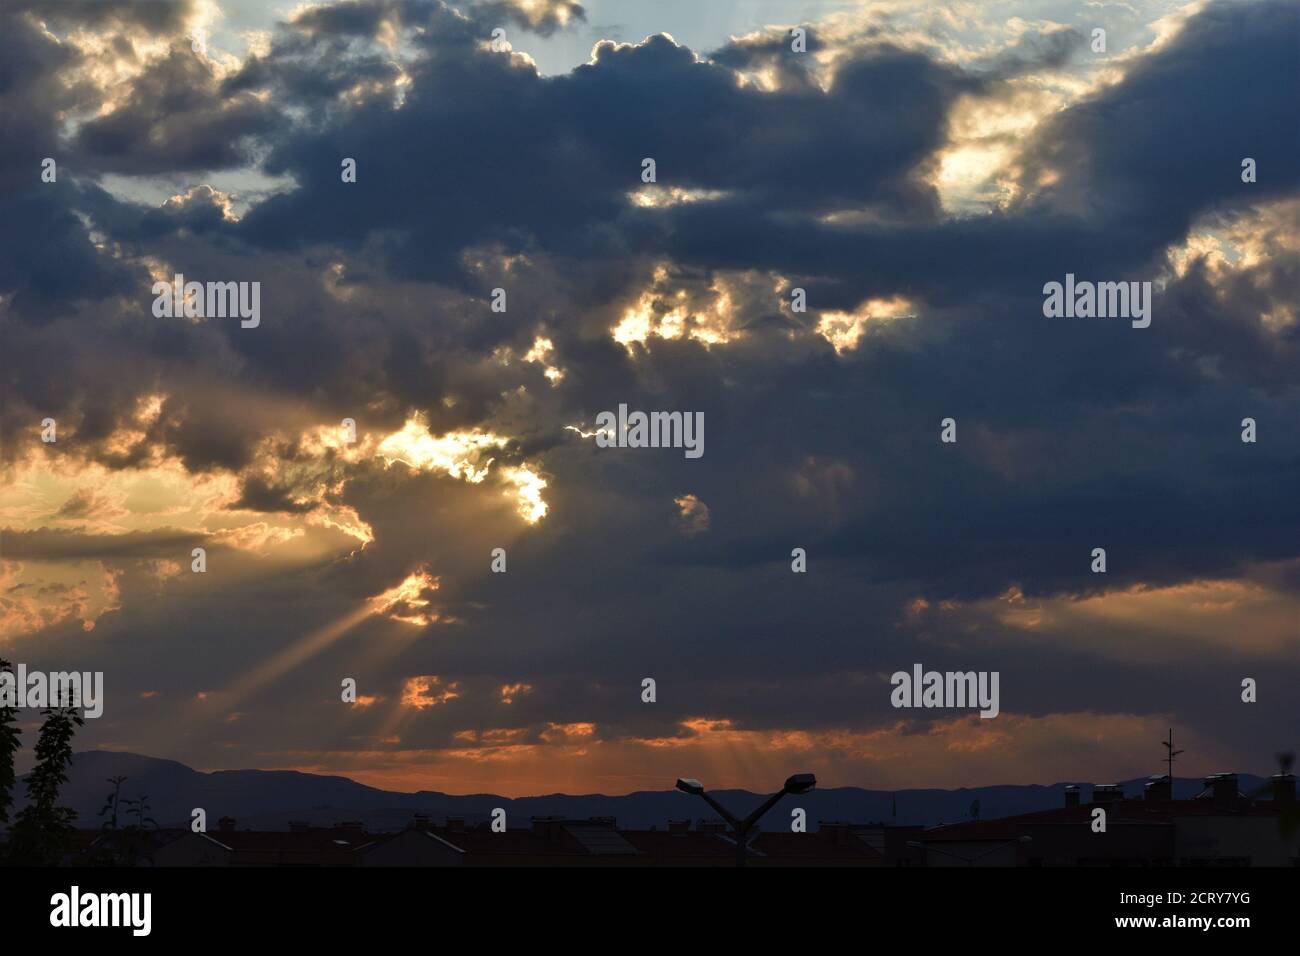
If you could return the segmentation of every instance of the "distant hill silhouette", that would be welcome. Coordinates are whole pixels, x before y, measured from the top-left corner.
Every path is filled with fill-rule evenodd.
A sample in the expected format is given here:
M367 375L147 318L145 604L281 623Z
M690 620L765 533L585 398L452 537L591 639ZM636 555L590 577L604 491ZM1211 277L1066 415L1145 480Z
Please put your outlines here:
M505 807L511 827L526 826L531 816L558 815L573 818L615 816L620 827L635 829L664 828L668 820L713 816L701 800L673 791L643 791L620 796L556 794L512 799L489 794L451 795L429 791L406 793L379 790L343 777L284 771L243 770L199 772L178 762L122 752L88 751L75 754L60 802L78 812L80 827L97 827L103 820L97 815L110 788L106 778L124 775L123 798L148 794L153 817L162 825L188 825L192 808L204 807L211 830L222 816L234 817L240 829L284 829L291 820L326 826L345 820L359 821L372 831L402 829L416 812L429 813L437 823L447 815L463 817L470 823L488 819L493 808ZM1065 785L1079 782L1086 802L1092 786L1079 780L1049 785L1005 785L953 790L925 789L877 791L851 787L820 789L797 798L791 796L768 819L768 830L782 826L782 808L804 807L810 830L821 820L931 825L967 820L972 801L979 800L981 818L986 819L1063 806ZM722 790L713 792L734 813L748 813L766 796L740 790ZM1174 797L1187 799L1202 790L1201 779L1175 779ZM1121 782L1128 797L1141 796L1145 777ZM1245 793L1265 783L1263 778L1241 773L1240 786ZM891 805L896 798L898 815L891 819ZM16 795L22 804L21 784Z

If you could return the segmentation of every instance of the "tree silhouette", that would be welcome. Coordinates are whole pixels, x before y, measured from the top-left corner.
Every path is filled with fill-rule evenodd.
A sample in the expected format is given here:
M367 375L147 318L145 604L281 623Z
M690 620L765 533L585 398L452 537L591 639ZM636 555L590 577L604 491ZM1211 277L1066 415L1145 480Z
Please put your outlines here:
M1289 840L1300 828L1300 805L1293 801L1290 805L1283 805L1279 807L1279 815L1278 822L1279 830L1283 838ZM1280 752L1275 755L1278 762L1278 773L1282 775L1290 774L1295 761L1295 752ZM1271 788L1271 781L1266 781L1251 794L1252 798L1257 798L1267 793Z
M1294 801L1289 805L1283 807L1279 816L1279 828L1284 837L1288 839L1300 829L1300 806ZM1279 766L1279 773L1283 775L1290 774L1295 760L1295 753L1287 751L1276 754Z
M140 830L147 829L151 826L156 829L158 825L152 817L145 816L149 811L148 796L143 794L134 800L126 800L122 801L128 815L134 815L136 822L132 825L128 825L128 829L136 829Z
M113 785L113 790L106 798L105 804L99 812L99 816L103 816L111 810L112 817L102 825L104 830L118 830L118 810L120 802L120 786L128 778L124 776L111 777L105 781Z
M13 802L13 789L16 782L15 765L15 756L20 744L21 732L16 725L17 721L16 708L0 706L0 823L7 823L9 819L9 810ZM0 657L0 672L12 672L12 664Z
M71 743L77 727L84 725L84 718L76 707L43 709L44 722L40 730L35 750L37 762L26 781L28 804L17 816L10 835L9 852L11 861L20 865L57 865L70 840L76 815L72 808L57 806L59 791L67 779L67 769L72 757Z

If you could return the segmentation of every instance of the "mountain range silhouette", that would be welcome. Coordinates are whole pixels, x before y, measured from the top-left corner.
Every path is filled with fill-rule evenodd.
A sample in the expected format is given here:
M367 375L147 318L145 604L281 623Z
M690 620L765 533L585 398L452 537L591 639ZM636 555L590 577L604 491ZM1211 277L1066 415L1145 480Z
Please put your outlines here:
M293 820L320 827L353 820L373 832L403 829L416 813L428 814L436 823L449 816L462 818L469 824L486 821L495 807L505 808L510 827L525 827L532 816L559 816L571 819L614 816L620 827L630 829L665 828L669 819L698 819L705 809L699 801L671 789L673 781L665 781L664 791L641 791L623 795L553 794L511 798L488 794L455 795L432 791L409 793L380 790L346 778L293 771L239 770L200 772L176 761L122 752L95 750L75 754L59 803L77 811L79 828L98 828L110 777L123 776L122 797L147 795L152 817L162 826L188 826L193 808L203 808L212 827L220 817L233 817L240 829L282 830ZM967 820L976 800L985 819L1063 806L1065 787L1072 782L1081 786L1086 803L1092 786L1084 781L1064 781L1048 785L998 785L975 788L872 790L855 787L821 788L789 801L789 808L805 808L810 831L821 821L928 826ZM710 791L734 813L746 814L767 796L743 790ZM1200 778L1176 778L1173 793L1178 800L1194 796L1204 787ZM1128 798L1141 798L1145 776L1119 782ZM1263 777L1240 774L1241 790L1248 792L1264 783ZM769 829L783 826L781 813L768 820ZM22 785L16 788L19 807L24 803Z

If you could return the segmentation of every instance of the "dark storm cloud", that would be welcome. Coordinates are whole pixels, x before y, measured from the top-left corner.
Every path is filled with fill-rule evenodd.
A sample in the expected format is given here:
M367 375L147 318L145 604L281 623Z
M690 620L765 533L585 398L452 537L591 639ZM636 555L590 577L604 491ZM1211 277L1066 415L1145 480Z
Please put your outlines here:
M186 532L165 529L151 532L133 532L121 534L90 534L80 531L56 529L41 529L27 532L6 532L4 538L6 558L50 561L63 560L76 561L97 559L174 558L179 554L188 554L191 547L205 543L204 536Z
M970 69L981 74L987 74L990 78L1005 79L1031 72L1046 67L1061 67L1086 50L1086 41L1082 34L1072 29L1029 29L1013 44L973 63Z
M861 229L827 228L809 220L790 222L746 203L691 206L674 211L674 255L718 267L759 267L833 278L840 289L836 304L874 292L920 290L930 302L969 301L972 295L1038 296L1042 282L1082 268L1115 277L1153 268L1152 256L1183 235L1196 216L1219 205L1257 201L1294 192L1300 175L1292 158L1300 146L1289 95L1300 87L1300 64L1294 54L1297 11L1292 4L1216 4L1194 18L1173 43L1137 62L1120 84L1065 110L1039 134L1030 152L1026 180L1048 168L1061 172L1061 182L1003 214L956 222ZM1242 184L1239 163L1248 154L1273 172L1255 184Z
M825 90L788 53L787 36L736 41L705 58L660 36L635 46L600 45L591 63L555 78L480 47L511 8L387 2L314 7L275 32L269 52L221 80L181 41L122 91L122 107L60 142L56 116L84 99L55 80L76 58L18 20L2 37L0 100L30 156L6 158L0 265L4 315L7 461L36 444L34 421L67 414L77 440L51 451L126 469L159 448L196 473L248 469L260 447L280 474L243 473L233 508L301 518L322 505L303 496L302 475L348 481L328 499L354 507L376 536L364 549L222 587L237 568L264 568L245 554L182 583L184 601L154 609L136 644L123 640L145 583L124 579L123 610L99 620L98 633L129 673L148 672L184 639L196 652L173 666L178 687L220 686L426 564L443 585L428 596L452 619L402 641L410 626L375 616L285 678L284 694L317 695L351 672L392 696L404 677L435 672L463 681L462 720L501 721L496 682L535 683L516 711L521 722L590 720L649 737L706 708L753 726L831 726L891 720L882 673L911 663L1001 669L1021 714L1069 709L1170 712L1209 694L1224 655L1183 656L1177 681L1162 660L1122 667L1100 688L1074 679L1100 660L1081 632L1010 651L988 621L914 624L900 611L909 600L981 602L1017 586L1028 596L1094 594L1090 549L1108 548L1110 589L1246 574L1293 556L1300 525L1296 327L1267 328L1259 318L1294 300L1297 262L1287 254L1224 273L1197 259L1157 293L1152 328L1134 331L1122 320L1044 320L1040 288L1069 271L1091 279L1154 278L1166 248L1207 217L1214 224L1297 191L1295 12L1289 4L1211 5L1166 46L1135 61L1122 81L1064 110L1030 142L1024 184L1050 169L1060 181L983 218L947 219L926 176L958 99L1008 97L1004 79L1069 61L1077 36L1035 33L966 71L876 40L845 52ZM350 415L373 434L395 431L416 408L435 432L477 427L509 434L500 465L534 457L546 474L547 519L524 529L499 488L404 469L316 462L288 436ZM622 348L608 331L665 260L671 283L702 304L713 278L730 270L758 277L734 297L744 339L710 348L686 339ZM199 185L152 209L111 195L94 182L103 172L172 174L264 158L260 170L293 182L236 221L213 188ZM598 450L566 429L618 404L705 412L706 457ZM151 320L147 255L192 278L263 281L263 325ZM46 530L4 535L7 559L185 558L190 532L102 536ZM859 347L840 356L813 330L820 312L896 295L913 300L920 318L869 326ZM725 191L725 198L655 210L630 205L644 156L658 160L658 186ZM145 388L169 396L141 446L126 454L104 448ZM556 389L521 358L543 327L567 376ZM682 536L673 499L690 493L710 508L707 533ZM409 744L447 745L456 726L433 718L406 731ZM776 275L809 289L810 313L792 315L772 287ZM315 734L320 711L303 706L274 735ZM639 708L634 689L651 672L661 681L661 709ZM40 155L67 155L57 188L37 182ZM740 84L732 71L775 70L775 91ZM401 59L382 43L387 26L402 30L415 58ZM1268 439L1243 446L1238 422L1252 414ZM500 284L511 293L507 314L490 313L486 294ZM508 546L510 575L490 574L486 555ZM808 549L810 574L789 573L790 548ZM958 419L958 445L939 444L939 420ZM1244 155L1259 159L1260 183L1239 182ZM822 215L861 212L868 225L831 225ZM340 182L341 158L357 158L358 183ZM530 26L545 34L560 22L554 10ZM98 249L78 211L106 236ZM1282 591L1296 574L1271 566Z
M803 87L766 94L737 86L730 73L659 37L637 47L601 46L593 64L552 80L473 47L479 27L431 5L387 4L317 8L302 16L277 49L307 51L316 63L341 51L332 41L374 35L387 15L435 26L404 109L342 111L322 130L289 130L267 169L294 174L301 188L257 206L239 225L228 221L203 191L142 217L135 237L147 239L171 228L236 242L229 268L241 271L238 242L357 246L363 266L373 255L405 272L455 276L465 246L484 242L593 258L658 244L684 262L802 274L820 306L851 307L862 295L904 292L935 308L970 300L973 278L988 302L954 318L947 340L925 342L923 358L885 342L880 352L839 362L825 352L783 372L780 390L752 390L752 405L732 417L715 409L734 437L749 424L755 432L737 448L770 446L766 422L817 415L825 396L854 397L867 381L885 381L906 394L926 379L930 410L961 406L982 415L990 427L1039 425L1045 406L1027 399L1023 368L1033 362L1032 390L1094 389L1083 404L1147 398L1196 387L1189 369L1158 354L1166 344L1090 329L1031 334L1002 345L979 371L961 357L996 333L995 313L1033 310L1042 280L1084 263L1102 273L1144 266L1168 236L1119 232L1105 207L1091 220L1052 215L1053 196L1008 214L971 222L933 222L934 196L910 178L915 164L942 142L942 117L957 93L988 88L914 54L878 45L861 50L841 66L828 93ZM459 323L448 336L373 315L359 331L340 321L346 309L281 270L276 294L293 303L294 322L271 323L256 337L218 330L247 363L245 377L293 395L327 382L362 393L389 386L405 405L430 406L471 355L458 353L458 336L486 348L510 339L508 320L486 339L473 323ZM1097 103L1071 108L1058 125L1090 171L1108 167L1122 192L1125 164L1110 155L1126 133L1069 136L1076 114L1105 113L1104 102L1122 102L1131 83L1143 97L1178 98L1183 81L1223 39L1223 31L1192 29ZM142 129L143 116L162 108L166 75L178 80L174 116L205 115L214 104L209 77L184 50L175 50L137 81L118 127ZM754 374L781 345L777 335L758 335L753 362L705 356L696 346L656 346L680 375L645 357L639 367L692 401L707 400L718 377ZM622 198L646 154L656 154L664 183L733 190L736 198L667 213L630 211ZM561 320L557 338L586 369L577 406L592 409L609 383L636 372L615 347L573 341L557 308L538 302ZM861 232L816 225L810 214L844 204L898 203L916 223ZM254 440L256 421L243 439L193 420L172 437L189 461L236 465L248 459L247 445L205 457L201 449ZM1239 364L1263 361L1285 380L1274 344L1256 332L1232 343ZM215 268L216 250L189 241L169 250L184 272ZM1079 361L1081 346L1107 375L1063 377L1056 367ZM359 152L360 183L341 185L334 157ZM975 470L965 487L998 496L999 480ZM471 395L466 419L487 414L494 384L489 379L480 402ZM1270 7L1250 22L1263 39L1277 32ZM234 116L231 131L257 132L260 121ZM19 258L25 280L40 288L41 270ZM82 144L103 140L106 128L92 124L82 132ZM1252 58L1281 56L1275 40L1251 51ZM1198 324L1199 350L1212 355L1216 341ZM720 52L719 60L743 66L744 47ZM1230 107L1210 101L1201 106L1208 123ZM763 408L764 395L782 396L783 413ZM811 371L821 383L821 397L800 384ZM86 283L90 296L120 290L118 286ZM310 343L312 363L293 362L304 341ZM88 273L99 259L85 242L82 257ZM448 96L438 80L454 76L459 94ZM382 322L379 350L357 346L378 331ZM1278 98L1263 96L1260 109L1267 120ZM138 160L167 162L166 149ZM191 157L225 154L203 145ZM1143 195L1158 194L1158 184L1143 182Z
M659 35L635 47L601 43L592 61L565 76L541 79L529 67L477 48L479 29L449 15L429 13L428 33L419 39L429 56L412 69L413 84L401 111L367 109L344 114L328 127L289 137L271 154L269 171L294 175L304 188L259 205L242 224L241 233L257 243L335 242L356 248L368 234L382 233L382 248L402 273L454 277L464 247L493 241L511 250L539 247L573 256L601 258L664 244L654 218L628 208L624 193L638 185L642 157L654 157L664 185L741 191L750 205L812 213L848 203L877 203L899 214L929 217L936 209L933 192L912 180L912 166L942 141L942 117L954 97L974 83L918 54L887 47L865 51L841 68L829 94L803 86L770 94L738 85L732 72ZM328 75L337 39L311 33L312 76ZM338 162L344 155L358 159L358 182L340 189ZM420 183L419 189L394 189L396 183ZM301 35L289 44L301 51ZM283 89L302 94L290 81Z
M463 8L479 22L505 22L524 30L544 36L549 36L571 24L584 21L586 17L582 4L571 0L548 0L530 5L514 0L479 0Z
M102 298L126 287L129 273L120 265L96 253L65 195L53 185L40 182L42 160L48 157L63 162L67 156L59 147L59 115L84 103L89 93L84 85L66 81L61 74L79 63L79 55L49 36L16 8L0 10L0 124L6 144L0 155L0 294L12 295L6 314L44 322L60 304L69 300ZM70 171L65 161L61 171L65 183Z
M1104 224L1119 253L1140 261L1144 248L1178 239L1197 213L1210 207L1293 193L1300 182L1300 168L1293 160L1300 147L1292 94L1300 87L1300 59L1295 54L1295 38L1300 26L1300 11L1294 3L1216 3L1192 18L1177 38L1164 49L1137 62L1120 84L1066 111L1040 133L1035 150L1038 162L1064 174L1041 201L1043 208L1086 206ZM1241 161L1249 155L1269 172L1252 185L1240 182Z
M188 21L194 10L193 0L155 0L149 3L136 0L13 0L5 5L12 14L28 13L59 28L140 27L150 31L169 32L178 30Z
M33 191L4 200L0 208L8 225L0 234L0 287L12 293L11 314L38 323L48 321L71 300L93 300L131 291L134 287L132 271L118 262L108 261L96 251L81 221L61 198Z
M251 158L249 138L269 131L278 119L278 110L248 93L223 96L209 64L200 60L187 41L177 40L168 56L151 61L144 73L132 82L128 98L108 115L88 121L80 128L73 146L101 171L141 174L221 169L248 164Z
M291 513L300 513L311 510L312 504L298 502L293 499L292 488L273 485L264 479L254 476L244 477L240 498L231 505L231 509L244 509L253 511Z

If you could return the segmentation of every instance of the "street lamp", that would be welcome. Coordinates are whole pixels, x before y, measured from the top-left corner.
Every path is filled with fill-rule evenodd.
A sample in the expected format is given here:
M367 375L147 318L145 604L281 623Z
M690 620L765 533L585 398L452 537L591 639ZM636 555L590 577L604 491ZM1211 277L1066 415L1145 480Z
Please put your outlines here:
M816 787L816 780L814 775L809 773L803 774L795 774L788 778L784 785L784 792L796 795L806 793Z
M771 796L758 808L742 821L738 819L716 801L706 790L699 780L692 778L679 778L676 782L676 789L688 794L700 796L725 820L731 825L736 836L737 850L737 866L746 866L746 852L749 832L759 820L786 794L805 794L816 787L816 776L807 772L790 776L779 791Z

